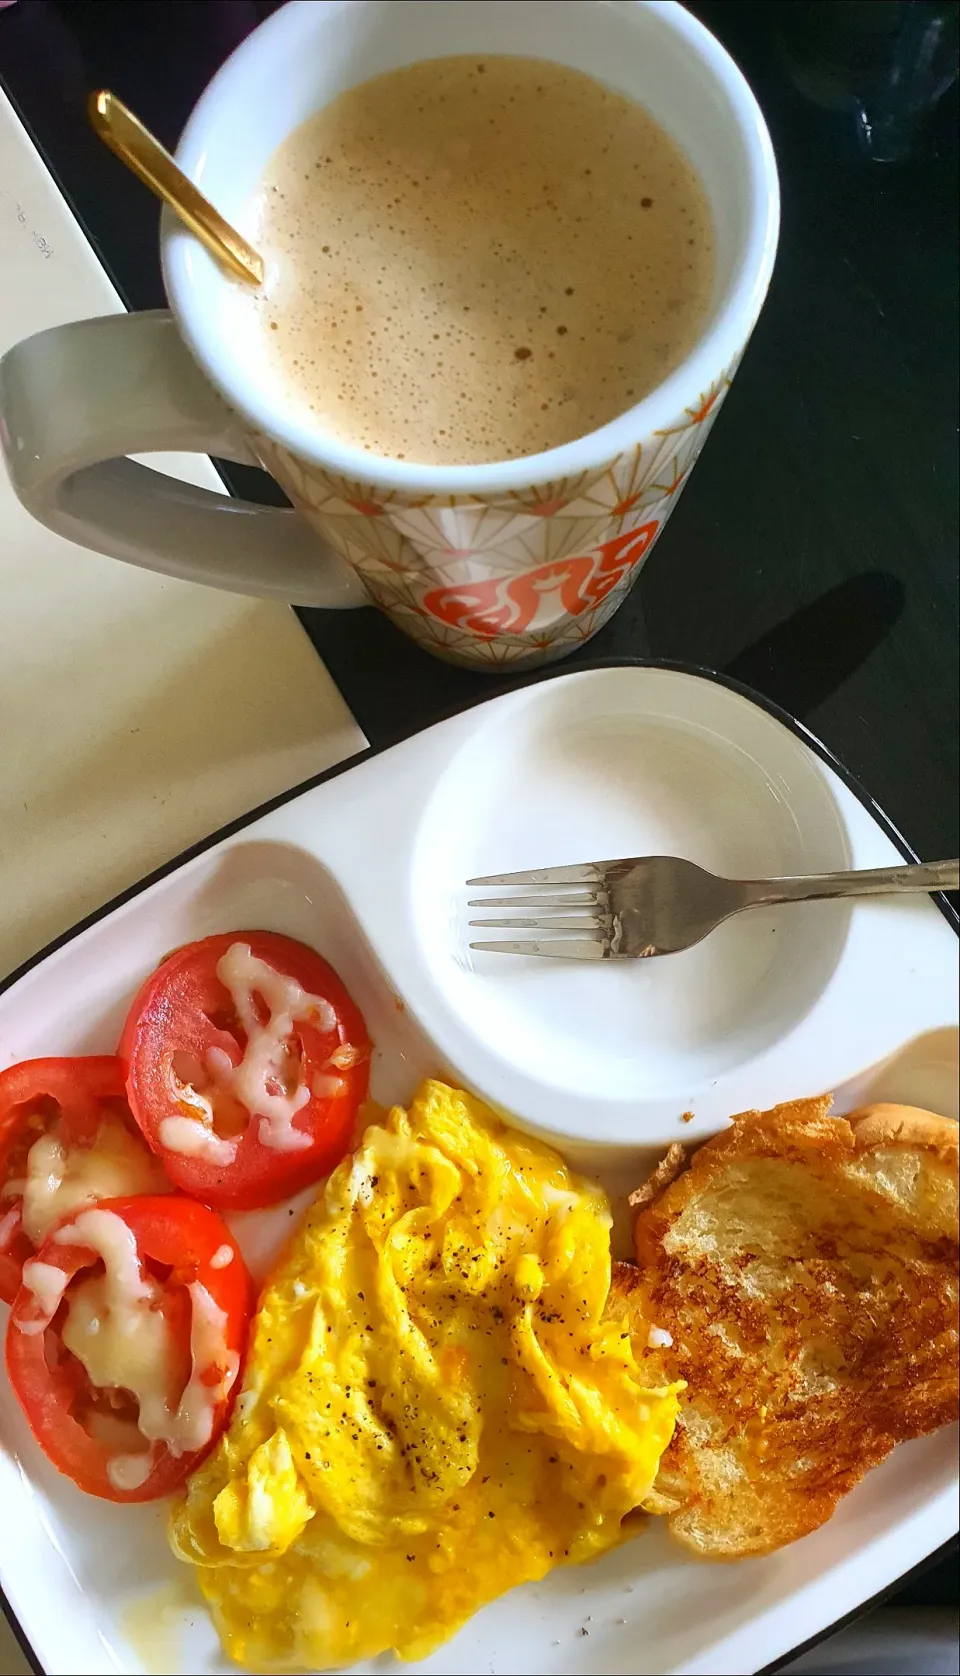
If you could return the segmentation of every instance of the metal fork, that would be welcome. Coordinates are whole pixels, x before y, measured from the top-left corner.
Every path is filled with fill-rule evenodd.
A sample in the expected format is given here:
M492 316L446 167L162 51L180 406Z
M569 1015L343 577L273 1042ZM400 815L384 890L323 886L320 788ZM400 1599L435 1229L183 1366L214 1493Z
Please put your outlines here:
M808 900L956 889L960 880L960 860L858 871L762 880L731 880L715 876L683 858L651 856L500 874L467 880L467 887L557 886L546 894L498 896L470 899L468 908L543 910L535 917L514 912L508 917L471 919L470 927L546 932L550 937L470 942L471 950L579 960L642 958L680 951L699 942L724 920L746 909Z

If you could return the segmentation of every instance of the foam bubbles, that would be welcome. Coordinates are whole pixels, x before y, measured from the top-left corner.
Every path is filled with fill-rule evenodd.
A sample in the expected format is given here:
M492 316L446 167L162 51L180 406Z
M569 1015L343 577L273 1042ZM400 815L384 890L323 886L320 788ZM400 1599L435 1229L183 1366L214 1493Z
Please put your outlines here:
M713 273L712 227L703 189L677 148L643 109L579 72L532 59L461 57L412 65L347 92L291 135L271 161L259 193L255 241L267 258L268 283L253 305L264 332L265 354L294 410L365 451L429 463L466 464L522 456L564 443L610 420L654 388L691 347L705 310Z

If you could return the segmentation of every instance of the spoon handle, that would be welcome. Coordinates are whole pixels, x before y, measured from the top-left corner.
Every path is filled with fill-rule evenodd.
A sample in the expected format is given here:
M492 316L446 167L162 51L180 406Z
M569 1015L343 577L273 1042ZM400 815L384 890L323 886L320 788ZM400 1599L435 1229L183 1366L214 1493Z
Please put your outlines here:
M110 92L103 90L91 95L88 106L91 123L99 137L156 196L169 205L214 257L238 277L253 285L262 285L264 273L262 258L235 229L231 227L180 169L168 152L128 108Z
M749 906L831 898L940 891L960 888L960 859L922 864L912 864L876 869L745 882Z

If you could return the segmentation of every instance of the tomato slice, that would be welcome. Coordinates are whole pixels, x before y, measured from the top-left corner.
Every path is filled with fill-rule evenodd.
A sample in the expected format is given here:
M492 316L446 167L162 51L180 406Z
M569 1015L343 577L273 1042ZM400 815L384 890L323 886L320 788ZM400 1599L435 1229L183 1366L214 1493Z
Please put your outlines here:
M237 1389L254 1297L250 1278L233 1237L217 1212L179 1195L107 1199L77 1212L44 1242L36 1258L27 1263L6 1331L6 1363L10 1381L37 1442L54 1465L87 1493L115 1502L142 1502L166 1495L178 1488L208 1452L226 1424Z
M173 952L143 985L126 1020L118 1051L127 1068L127 1092L131 1109L150 1147L162 1158L168 1175L182 1190L215 1206L246 1209L274 1203L326 1175L346 1152L367 1086L370 1047L364 1020L334 970L313 949L281 934L254 930L216 935Z
M31 1257L55 1221L81 1203L121 1193L165 1190L164 1176L145 1146L127 1106L122 1063L114 1056L29 1059L0 1072L0 1299L11 1304L19 1287L23 1262ZM31 1171L31 1154L39 1141L45 1156L40 1160L35 1152Z

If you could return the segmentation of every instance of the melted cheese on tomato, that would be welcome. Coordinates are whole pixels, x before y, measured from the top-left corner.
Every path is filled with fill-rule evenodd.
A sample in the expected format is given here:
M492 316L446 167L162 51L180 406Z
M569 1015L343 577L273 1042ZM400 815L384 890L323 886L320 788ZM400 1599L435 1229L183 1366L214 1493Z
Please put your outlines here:
M44 1332L56 1313L71 1277L68 1273L55 1265L36 1260L30 1260L24 1264L21 1279L23 1287L32 1292L40 1314L32 1319L18 1321L19 1330L28 1336L36 1336Z
M369 1047L358 1047L344 1042L327 1059L327 1066L342 1069L350 1068L360 1063L369 1056Z
M173 1115L162 1119L158 1127L158 1138L162 1147L166 1150L190 1157L196 1157L221 1168L230 1165L235 1158L238 1142L236 1138L219 1137L214 1129L212 1107L208 1119Z
M22 1226L35 1247L40 1246L53 1225L80 1209L109 1198L168 1192L171 1187L159 1162L119 1116L104 1113L93 1146L65 1147L58 1127L40 1135L29 1151L24 1179L15 1183L22 1195Z
M341 1077L332 1073L320 1072L313 1077L312 1092L317 1098L330 1098L342 1092L345 1085Z
M295 979L278 971L252 953L249 944L232 943L217 965L217 976L227 989L247 1041L240 1061L235 1065L226 1051L216 1046L208 1050L205 1067L214 1088L230 1095L258 1121L257 1135L261 1144L279 1151L299 1151L312 1145L311 1135L294 1125L294 1117L312 1098L300 1066L287 1045L296 1023L309 1020L323 1033L336 1029L336 1013L325 998L307 992ZM193 1088L183 1096L197 1111L196 1117L173 1113L159 1124L158 1138L165 1149L220 1165L231 1163L238 1141L218 1136L214 1130L212 1101ZM257 997L266 1006L267 1018L261 1020Z
M226 1347L226 1316L199 1280L186 1286L191 1302L191 1374L179 1396L175 1388L175 1348L168 1320L161 1308L162 1286L141 1269L135 1235L123 1219L112 1211L88 1208L52 1236L56 1243L87 1247L103 1260L104 1272L79 1281L70 1290L61 1335L64 1346L80 1360L93 1387L129 1391L139 1405L138 1429L149 1445L164 1445L174 1457L197 1451L210 1442L216 1410L232 1389L239 1369L239 1355ZM44 1318L19 1323L22 1332L42 1332L55 1314L71 1277L53 1265L33 1261L24 1266L23 1284L33 1291ZM137 1488L149 1474L152 1462L135 1455L116 1456L109 1469L112 1481L121 1489Z
M0 1215L0 1251L4 1250L20 1226L20 1212L19 1207L15 1207Z
M107 1466L107 1476L116 1489L129 1492L140 1488L149 1476L155 1461L155 1452L152 1448L145 1451L116 1455L109 1460Z

